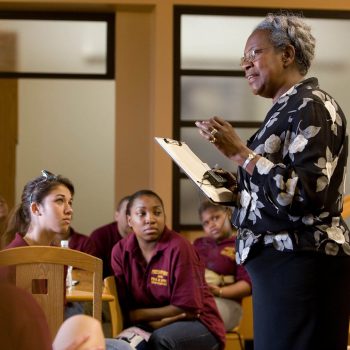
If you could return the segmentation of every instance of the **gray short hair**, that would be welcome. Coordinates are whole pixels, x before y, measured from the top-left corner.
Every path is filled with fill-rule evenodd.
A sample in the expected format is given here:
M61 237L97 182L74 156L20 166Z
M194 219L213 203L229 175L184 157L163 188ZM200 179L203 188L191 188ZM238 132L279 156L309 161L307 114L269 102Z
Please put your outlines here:
M260 30L266 30L270 32L270 40L274 47L283 49L290 44L295 48L296 56L296 62L300 72L302 75L306 75L311 65L311 62L314 57L315 45L316 40L311 33L311 27L305 23L300 14L286 13L269 13L263 21L255 28L253 32Z

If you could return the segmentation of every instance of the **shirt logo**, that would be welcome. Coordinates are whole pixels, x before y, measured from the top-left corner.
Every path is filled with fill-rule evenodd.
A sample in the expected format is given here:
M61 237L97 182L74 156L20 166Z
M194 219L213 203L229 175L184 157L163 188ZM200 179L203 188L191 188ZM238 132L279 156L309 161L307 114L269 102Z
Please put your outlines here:
M220 254L225 256L233 260L235 259L235 248L233 247L227 247L229 246L225 247L225 248L221 250Z
M168 271L163 270L159 269L152 269L151 272L151 276L150 283L154 285L168 286L168 281L167 279L168 275Z

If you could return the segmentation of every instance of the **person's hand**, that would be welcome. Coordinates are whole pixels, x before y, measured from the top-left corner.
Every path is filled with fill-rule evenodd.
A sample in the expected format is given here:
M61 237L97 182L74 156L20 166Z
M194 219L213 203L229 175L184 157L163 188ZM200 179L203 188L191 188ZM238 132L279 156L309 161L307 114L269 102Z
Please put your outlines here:
M181 314L174 316L164 318L158 321L152 321L148 323L153 329L157 329L165 326L175 322L183 319L187 319L187 314L185 313L181 313Z
M220 296L220 290L221 288L217 286L212 284L208 284L209 289L211 293L215 296Z
M206 139L215 145L223 154L232 159L236 155L246 149L246 147L231 124L226 121L222 118L215 116L214 117L204 121L198 121L194 124L199 128L199 133Z
M59 345L55 345L53 348L53 350L80 350L83 345L87 343L90 338L90 335L89 335L85 334L87 335L82 335L75 338L69 345L64 347L60 347ZM84 350L104 350L106 346L102 345L92 345L88 347L84 347Z

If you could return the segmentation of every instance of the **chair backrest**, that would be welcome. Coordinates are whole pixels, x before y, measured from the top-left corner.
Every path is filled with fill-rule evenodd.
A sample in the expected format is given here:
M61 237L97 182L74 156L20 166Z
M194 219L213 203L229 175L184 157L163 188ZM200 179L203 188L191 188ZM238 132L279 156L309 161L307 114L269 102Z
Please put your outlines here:
M344 197L343 207L342 216L345 220L346 219L350 216L350 195L347 195L345 196Z
M109 307L111 319L112 335L112 337L116 337L123 329L123 320L122 313L120 308L118 296L116 286L115 277L113 276L109 276L104 279L104 283L105 291L112 295L113 295L114 299L115 300L109 301Z
M91 272L93 283L93 317L101 321L102 299L102 260L93 256L76 250L57 247L43 246L30 246L7 249L0 251L0 266L10 266L9 271L15 272L15 285L25 290L32 294L44 311L48 322L52 337L56 335L58 329L63 322L65 293L64 266L70 265L77 268ZM36 287L40 284L40 292Z
M252 295L248 296L247 296L242 299L242 308L243 314L241 322L239 327L241 332L246 340L252 339L254 338L253 325L253 308Z

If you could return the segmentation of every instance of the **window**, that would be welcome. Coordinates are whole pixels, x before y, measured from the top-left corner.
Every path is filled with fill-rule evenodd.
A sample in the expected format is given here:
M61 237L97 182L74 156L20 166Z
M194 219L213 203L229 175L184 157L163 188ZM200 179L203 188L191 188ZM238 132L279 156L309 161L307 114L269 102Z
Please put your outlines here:
M1 12L0 17L0 77L29 78L63 78L98 79L114 79L114 14L102 13L95 14L81 13L59 13L23 12Z
M174 15L174 95L173 138L187 143L199 157L211 167L218 166L231 171L236 172L235 165L218 152L215 147L201 138L194 124L196 120L202 120L218 114L231 122L243 140L247 140L258 128L271 105L271 100L253 96L244 78L244 74L239 65L246 40L254 28L272 9L175 6ZM315 59L308 76L317 76L322 87L334 96L346 114L350 113L350 102L347 96L347 84L350 74L350 53L341 40L335 40L345 35L350 29L350 11L317 11L303 10L306 22L310 24L317 41ZM177 231L201 229L197 211L200 201L203 197L197 187L173 164L173 226Z

